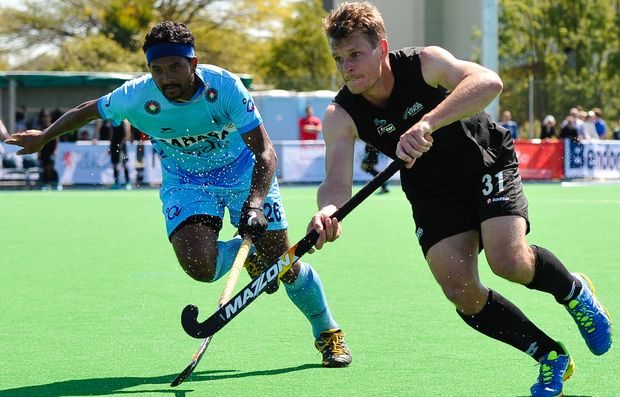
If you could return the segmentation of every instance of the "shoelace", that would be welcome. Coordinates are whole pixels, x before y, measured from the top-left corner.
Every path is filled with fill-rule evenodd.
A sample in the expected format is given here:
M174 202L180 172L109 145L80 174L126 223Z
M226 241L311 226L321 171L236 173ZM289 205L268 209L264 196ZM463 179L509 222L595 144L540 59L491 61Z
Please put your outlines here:
M543 384L550 384L553 379L553 367L547 364L541 364L539 376L538 381Z
M591 333L595 331L595 325L593 319L596 314L596 312L589 310L584 302L580 302L576 300L572 300L569 304L570 311L574 313L574 318L579 324L587 333ZM594 307L593 303L591 306Z
M552 360L551 359L545 360L540 364L540 371L539 373L538 382L547 385L551 384L553 380L555 372L556 366L559 365L558 361L559 357Z
M342 342L344 335L341 331L338 333L334 333L330 334L326 340L322 339L321 341L322 343L319 350L322 353L329 346L331 347L330 351L331 351L333 355L342 355L346 354L345 350L344 350Z

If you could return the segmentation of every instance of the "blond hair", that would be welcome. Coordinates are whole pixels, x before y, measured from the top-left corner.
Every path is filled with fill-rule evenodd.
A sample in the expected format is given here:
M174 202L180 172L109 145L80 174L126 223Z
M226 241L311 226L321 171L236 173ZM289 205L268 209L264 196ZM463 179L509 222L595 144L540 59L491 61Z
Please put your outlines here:
M379 40L387 38L384 22L381 14L375 6L368 2L355 3L353 2L344 2L331 12L327 17L323 19L323 29L327 37L330 41L339 42L347 39L356 33L361 33L365 35L372 46L376 47Z

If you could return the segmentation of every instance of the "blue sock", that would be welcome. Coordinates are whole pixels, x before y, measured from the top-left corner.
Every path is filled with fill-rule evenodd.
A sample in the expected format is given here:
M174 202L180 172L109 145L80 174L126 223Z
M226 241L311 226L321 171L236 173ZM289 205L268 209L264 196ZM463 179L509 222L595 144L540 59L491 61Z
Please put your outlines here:
M230 270L242 242L242 238L239 236L235 236L232 240L226 241L217 241L218 253L214 278L210 282L215 282ZM252 244L249 255L255 252L255 248Z
M311 266L300 261L300 270L298 276L294 282L290 284L284 283L287 294L291 300L300 310L310 322L313 330L314 337L318 338L320 333L329 329L339 328L338 324L334 320L329 309L320 279L318 275Z

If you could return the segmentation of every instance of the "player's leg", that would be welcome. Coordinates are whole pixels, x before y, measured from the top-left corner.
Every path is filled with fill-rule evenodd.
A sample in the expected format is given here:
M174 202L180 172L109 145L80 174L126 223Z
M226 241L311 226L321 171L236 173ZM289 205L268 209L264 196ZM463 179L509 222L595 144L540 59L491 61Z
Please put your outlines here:
M131 190L131 183L129 178L128 157L127 145L123 144L122 146L121 144L120 156L120 160L121 162L124 175L125 189L130 190Z
M374 177L378 175L379 171L375 168L378 163L378 159L376 155L371 159L372 156L366 155L361 164L361 169ZM390 191L388 187L387 183L382 184L381 188L380 193L386 193Z
M344 334L332 315L327 300L319 275L313 267L306 262L298 261L282 278L283 285L289 298L308 320L310 322L315 340L315 346L322 353L323 359L322 364L326 367L343 367L349 365L352 360L350 351L344 339ZM289 249L287 230L279 230L266 233L264 237L256 243L257 252L266 258L270 258L272 262Z
M222 219L224 212L224 207L216 194L207 193L203 190L169 186L163 188L160 194L163 205L163 209L168 235L180 264L187 274L198 281L209 282L215 281L227 273L230 269L241 243L241 238L237 237L227 241L218 241L218 236L222 226Z
M431 271L448 299L456 305L458 315L476 331L492 338L508 344L538 360L545 358L544 352L554 351L565 353L562 347L533 324L516 306L496 292L488 289L481 284L478 274L477 260L480 249L480 222L476 209L472 207L472 192L479 190L477 178L464 182L454 194L446 195L444 199L414 200L412 207L417 228L416 232ZM563 367L564 373L568 373L568 369Z
M114 142L110 143L109 151L113 172L114 183L112 187L114 189L120 188L119 179L119 171L120 153L120 149L119 145Z
M344 334L332 316L318 273L307 263L298 261L291 269L282 276L282 281L288 296L295 305L310 322L315 340L315 345L323 354L323 365L327 367L340 367L349 365L351 361L351 355L344 339ZM263 208L268 224L267 232L258 240L254 242L257 256L261 258L261 262L270 265L290 248L287 229L288 225L277 182L274 178L271 188L263 204ZM232 224L238 224L242 200L232 198L228 206Z
M494 174L497 179L501 174L502 182L495 185L483 201L481 212L486 219L481 225L482 237L487 260L494 273L506 279L553 295L557 302L563 304L574 319L587 345L594 354L604 354L611 346L611 320L606 310L596 297L591 284L585 276L571 273L553 253L543 247L527 244L525 235L528 231L527 206L517 168L508 168Z
M508 344L529 355L541 364L541 374L545 368L543 379L550 382L535 385L537 391L552 390L547 394L533 394L544 396L557 396L561 392L563 381L572 374L572 360L562 345L548 336L531 322L516 306L495 291L490 290L481 285L477 271L478 234L475 230L444 239L432 247L427 254L427 260L435 278L450 301L454 303L461 318L475 330L485 335Z

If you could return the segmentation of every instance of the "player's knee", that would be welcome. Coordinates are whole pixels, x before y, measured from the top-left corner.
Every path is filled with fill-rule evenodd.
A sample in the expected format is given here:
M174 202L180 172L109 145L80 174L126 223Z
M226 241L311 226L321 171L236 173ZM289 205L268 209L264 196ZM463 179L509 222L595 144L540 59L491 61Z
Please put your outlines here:
M480 310L481 306L483 306L485 302L481 300L480 296L484 296L485 293L473 283L462 281L464 282L451 283L447 285L442 285L442 289L444 294L449 301L455 305L455 307L464 312L469 313L474 313Z
M492 255L487 254L487 260L494 274L505 279L519 283L527 272L529 257L527 252L522 252L522 250L508 250L501 253L492 254Z
M210 282L214 281L215 271L215 267L211 261L205 260L200 260L193 258L179 258L179 262L183 269L189 276L195 280L203 282Z
M443 292L447 299L451 302L457 306L460 306L467 303L467 296L465 287L461 285L455 284L446 285L442 286Z

